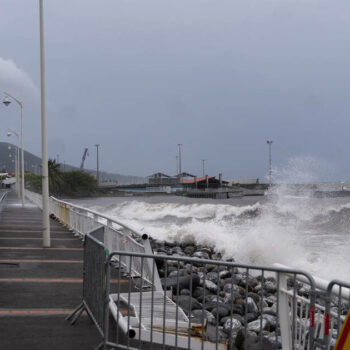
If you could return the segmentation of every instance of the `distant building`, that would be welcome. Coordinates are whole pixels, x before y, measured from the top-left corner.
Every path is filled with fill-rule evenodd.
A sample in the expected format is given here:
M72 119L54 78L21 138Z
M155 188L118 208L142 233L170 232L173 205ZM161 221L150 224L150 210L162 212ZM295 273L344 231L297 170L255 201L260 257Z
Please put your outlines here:
M176 176L170 176L166 174L159 172L156 173L149 176L148 177L148 183L149 185L160 186L164 186L164 185L168 186L172 186L177 185L183 183L181 182L187 180L190 178L195 178L195 175L183 172L183 173L175 175Z
M258 178L256 179L233 179L228 181L228 182L230 186L237 185L254 185L259 184L259 180Z
M175 176L170 176L159 172L148 176L148 181L149 185L160 186L161 186L168 185L166 186L173 185L177 185L179 182L179 178Z
M182 181L182 186L186 189L195 189L218 188L222 186L227 186L228 182L223 180L222 181L220 177L218 180L215 176L207 176L205 177L196 177L193 179L185 181Z

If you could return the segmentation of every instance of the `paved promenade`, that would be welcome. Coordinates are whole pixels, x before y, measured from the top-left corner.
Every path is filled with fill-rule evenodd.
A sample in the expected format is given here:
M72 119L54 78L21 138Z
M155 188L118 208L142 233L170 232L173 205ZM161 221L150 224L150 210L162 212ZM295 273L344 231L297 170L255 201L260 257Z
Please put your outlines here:
M99 343L101 339L95 327L86 316L82 316L76 325L72 326L63 319L81 302L82 293L83 243L56 221L51 220L51 248L47 249L42 248L41 210L27 201L24 209L14 193L9 193L0 212L0 349L8 350L75 349L92 349Z

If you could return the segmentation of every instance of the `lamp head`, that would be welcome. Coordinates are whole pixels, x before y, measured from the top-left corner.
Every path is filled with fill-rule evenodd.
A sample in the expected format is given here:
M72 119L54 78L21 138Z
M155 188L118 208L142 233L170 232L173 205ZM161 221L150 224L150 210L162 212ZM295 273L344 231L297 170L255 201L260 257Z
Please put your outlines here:
M3 99L3 104L6 106L8 106L11 102L8 96L4 96L6 97Z
M9 137L13 134L9 131L7 133L8 138Z

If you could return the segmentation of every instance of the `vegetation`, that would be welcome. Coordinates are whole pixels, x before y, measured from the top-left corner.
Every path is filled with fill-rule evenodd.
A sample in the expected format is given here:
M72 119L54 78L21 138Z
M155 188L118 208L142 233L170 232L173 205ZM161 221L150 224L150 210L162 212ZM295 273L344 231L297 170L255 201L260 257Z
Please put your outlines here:
M93 176L82 171L77 171L61 172L60 164L55 161L50 159L48 162L49 176L49 189L51 195L66 196L85 196L90 195L98 190L97 182ZM26 187L37 192L41 192L42 182L41 176L29 173L25 173L25 179Z

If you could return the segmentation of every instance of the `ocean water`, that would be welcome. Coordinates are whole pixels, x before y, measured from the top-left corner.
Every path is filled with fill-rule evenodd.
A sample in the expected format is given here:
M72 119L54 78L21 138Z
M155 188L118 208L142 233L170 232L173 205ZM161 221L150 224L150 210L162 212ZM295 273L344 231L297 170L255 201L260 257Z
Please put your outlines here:
M308 191L295 193L282 184L274 188L266 197L246 197L227 200L193 199L175 196L129 197L101 198L74 200L79 205L95 210L146 232L154 238L169 241L193 241L197 243L211 246L228 257L233 257L237 262L269 265L277 263L305 270L319 277L329 280L335 278L350 280L350 264L348 260L350 251L350 198L313 198ZM335 185L332 189L339 189L339 185Z

